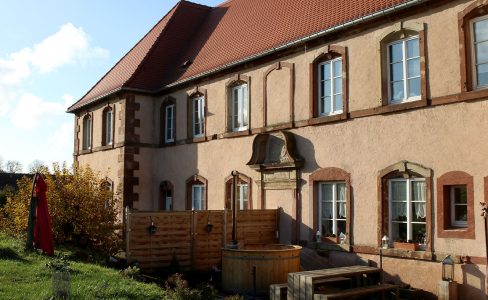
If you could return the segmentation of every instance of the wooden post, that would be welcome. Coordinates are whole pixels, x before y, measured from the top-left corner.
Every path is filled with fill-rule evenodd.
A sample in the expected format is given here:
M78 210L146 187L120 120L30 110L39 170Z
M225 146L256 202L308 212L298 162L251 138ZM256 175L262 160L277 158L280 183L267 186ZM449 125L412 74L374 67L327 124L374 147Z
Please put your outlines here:
M26 244L26 249L31 250L33 249L34 231L36 215L37 201L37 200L34 196L35 185L38 177L40 173L36 173L33 180L31 194L30 207L28 221L27 239Z
M233 220L232 227L232 243L236 248L237 246L237 235L236 230L237 200L237 178L239 174L237 171L232 171L231 176L232 174L232 182L233 186L232 193L232 213L233 217L232 222Z

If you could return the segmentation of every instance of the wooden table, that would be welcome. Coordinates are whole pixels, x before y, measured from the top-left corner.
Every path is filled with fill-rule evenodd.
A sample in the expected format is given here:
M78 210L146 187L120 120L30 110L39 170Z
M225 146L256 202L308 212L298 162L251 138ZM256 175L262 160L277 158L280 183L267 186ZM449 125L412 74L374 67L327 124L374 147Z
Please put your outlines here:
M319 281L341 277L356 278L356 286L363 286L361 278L366 277L372 281L379 282L381 270L379 268L366 266L348 266L350 267L345 267L325 269L309 271L297 272L288 274L288 283L287 300L312 300L314 292L314 282ZM372 284L375 282L371 282L368 284Z

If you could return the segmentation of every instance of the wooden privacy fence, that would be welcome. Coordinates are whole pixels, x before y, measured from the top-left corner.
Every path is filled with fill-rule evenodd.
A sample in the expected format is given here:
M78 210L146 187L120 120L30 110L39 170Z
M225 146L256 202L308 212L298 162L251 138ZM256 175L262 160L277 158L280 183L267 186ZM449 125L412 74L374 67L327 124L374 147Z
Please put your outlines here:
M127 262L132 263L137 261L142 269L151 269L169 267L173 258L176 257L180 267L197 271L210 271L214 265L220 268L222 261L222 247L231 242L232 236L232 211L228 210L212 211L183 211L161 212L141 212L128 210L126 214L126 248ZM239 245L256 244L277 244L276 233L279 227L278 210L267 210L248 210L238 211L236 216L237 230L237 238Z

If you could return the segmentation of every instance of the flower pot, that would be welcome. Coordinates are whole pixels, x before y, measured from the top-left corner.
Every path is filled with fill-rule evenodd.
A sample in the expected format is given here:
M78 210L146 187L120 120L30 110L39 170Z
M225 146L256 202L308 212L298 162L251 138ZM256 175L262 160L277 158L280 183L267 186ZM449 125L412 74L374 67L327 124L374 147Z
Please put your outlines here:
M398 242L394 242L393 247L396 249L400 249L413 251L417 251L420 249L420 245L417 243L410 243Z
M333 244L339 244L340 242L340 238L338 237L321 237L322 242Z

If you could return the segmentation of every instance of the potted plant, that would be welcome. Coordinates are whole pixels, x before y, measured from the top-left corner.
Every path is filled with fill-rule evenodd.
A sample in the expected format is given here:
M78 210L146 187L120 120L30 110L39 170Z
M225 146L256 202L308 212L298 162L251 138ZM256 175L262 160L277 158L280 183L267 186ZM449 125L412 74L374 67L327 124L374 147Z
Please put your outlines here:
M339 244L340 242L340 238L334 234L327 234L324 236L322 236L322 241L326 243L335 244Z
M420 248L420 244L417 243L412 241L413 240L404 241L406 240L395 240L393 246L396 249L400 249L414 251L418 251Z

